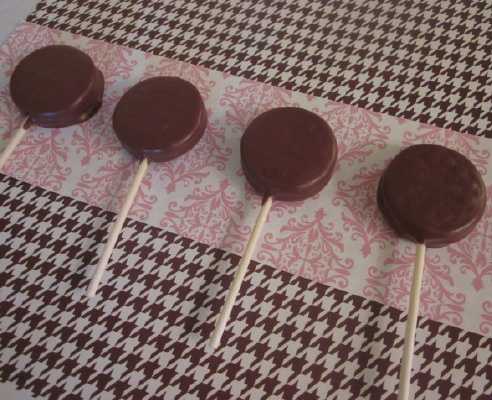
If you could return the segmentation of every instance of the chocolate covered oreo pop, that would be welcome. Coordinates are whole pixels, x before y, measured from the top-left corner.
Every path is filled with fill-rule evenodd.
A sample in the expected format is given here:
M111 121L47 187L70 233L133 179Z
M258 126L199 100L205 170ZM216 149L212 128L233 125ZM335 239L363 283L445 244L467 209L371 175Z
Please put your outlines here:
M306 199L320 192L330 180L337 160L337 143L332 131L326 122L315 114L304 109L291 107L272 109L262 114L252 121L246 130L241 140L241 163L247 180L259 195L263 197L262 207L226 298L224 306L216 321L215 329L211 338L211 346L216 349L219 345L222 335L231 312L263 226L265 222L273 200L298 201Z
M89 56L76 48L65 45L51 45L34 51L19 62L13 73L10 82L10 92L13 101L25 116L24 122L14 135L4 151L0 157L0 169L9 156L24 136L28 127L32 124L48 128L58 128L65 127L83 122L93 116L101 106L104 87L104 78Z
M90 297L94 296L111 255L142 180L147 170L149 161L160 162L168 161L180 156L192 148L202 137L207 124L207 113L199 91L190 83L177 77L155 77L140 82L126 92L117 104L113 116L113 128L122 145L133 155L141 161L127 196L114 224L111 229L110 235L87 292Z
M428 247L442 247L462 239L472 230L479 221L485 209L486 201L486 192L484 182L474 165L460 153L439 145L423 144L409 147L393 159L381 177L378 189L378 204L387 221L398 234L417 243L423 243Z
M253 120L246 130L241 140L241 159L243 170L248 181L256 192L264 196L271 196L278 200L289 201L297 201L306 199L321 191L331 178L337 157L337 147L336 140L329 126L322 118L311 112L301 108L277 108L264 113Z
M411 368L420 294L426 247L442 247L462 239L468 235L478 223L485 210L487 198L485 185L477 169L466 157L455 151L439 145L422 144L408 147L394 158L383 173L378 186L378 205L388 224L401 236L417 243L417 252L406 326L404 350L400 373L399 400L405 400L409 398Z
M120 100L113 115L113 127L118 138L126 149L138 159L146 158L151 161L162 162L176 158L188 151L198 142L203 135L207 122L207 115L203 101L198 90L190 83L177 77L156 77L142 81L129 90Z

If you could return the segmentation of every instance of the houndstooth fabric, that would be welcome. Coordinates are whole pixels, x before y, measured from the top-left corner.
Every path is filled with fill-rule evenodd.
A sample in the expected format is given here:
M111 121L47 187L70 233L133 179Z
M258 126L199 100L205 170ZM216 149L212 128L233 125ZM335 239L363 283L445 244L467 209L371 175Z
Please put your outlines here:
M355 0L321 1L193 0L42 0L29 20L36 23L131 47L242 76L248 78L401 117L473 134L492 136L492 4L488 1L441 1Z
M112 218L111 213L0 175L0 269L1 273L0 312L0 377L47 399L233 399L396 399L405 318L400 311L263 265L251 265L219 350L211 353L206 344L239 257L135 221L127 221L97 298L87 301L85 291ZM417 399L490 399L492 395L492 339L421 318L417 336L413 390Z

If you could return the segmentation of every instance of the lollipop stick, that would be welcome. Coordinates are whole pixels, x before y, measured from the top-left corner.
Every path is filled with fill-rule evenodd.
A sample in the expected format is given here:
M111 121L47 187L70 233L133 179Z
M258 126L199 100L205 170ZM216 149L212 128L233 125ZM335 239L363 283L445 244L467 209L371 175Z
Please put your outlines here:
M219 346L221 338L225 329L226 324L229 318L236 298L250 262L256 245L272 204L272 197L268 197L264 202L257 218L256 222L242 258L230 287L223 307L216 320L215 329L210 340L211 347L215 349Z
M26 117L23 121L21 125L16 131L9 142L6 147L0 155L0 170L1 170L9 157L14 150L21 141L25 135L28 129L26 125L30 117Z
M140 164L129 191L125 199L121 209L114 224L112 225L110 235L105 246L104 252L98 264L95 272L88 289L88 297L94 297L103 274L109 261L110 257L117 242L118 237L122 229L139 187L148 167L148 159L143 159Z
M426 248L425 244L417 244L416 251L416 257L409 303L405 334L403 356L400 371L399 400L408 400L409 398L411 372L414 350L415 335L420 301L420 293L423 273L425 260L425 254Z

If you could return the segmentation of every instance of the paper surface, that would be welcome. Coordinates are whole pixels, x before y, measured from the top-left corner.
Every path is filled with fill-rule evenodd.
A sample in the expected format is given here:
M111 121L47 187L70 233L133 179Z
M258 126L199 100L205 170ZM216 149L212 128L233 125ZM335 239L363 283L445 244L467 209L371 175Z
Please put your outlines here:
M98 259L97 250L106 236L113 213L0 174L0 248L4 255L1 259L0 368L2 377L36 396L50 399L147 400L184 398L192 400L269 399L319 399L394 400L396 395L407 313L263 264L251 263L219 348L212 352L208 345L216 318L241 257L132 219L125 225L102 285L94 298L87 299L86 291L91 275L88 266ZM484 336L420 317L416 334L412 400L445 400L458 398L480 400L491 398L490 369L492 358L492 339Z
M174 75L183 77L196 85L204 98L209 115L209 125L204 137L192 151L172 162L151 165L131 212L131 217L213 246L238 253L242 251L260 206L260 199L247 185L241 171L239 159L239 139L246 126L256 115L273 107L292 105L304 107L321 115L333 127L339 146L339 162L332 181L319 195L302 203L274 203L254 258L259 261L331 286L405 310L411 281L414 244L396 238L384 223L376 205L375 190L381 172L387 162L405 146L415 143L438 143L460 151L472 161L483 175L490 195L492 191L492 173L489 168L492 146L491 140L456 133L293 92L145 53L26 23L19 26L0 50L0 135L5 143L22 118L8 95L9 77L18 60L33 50L51 43L64 43L76 46L90 54L105 76L106 88L103 109L87 123L63 129L32 129L10 159L4 172L27 182L116 212L137 167L137 162L121 147L112 131L111 116L115 104L125 90L142 78L159 75ZM466 240L445 248L428 252L421 298L421 314L429 318L492 336L492 207L490 200L483 220Z

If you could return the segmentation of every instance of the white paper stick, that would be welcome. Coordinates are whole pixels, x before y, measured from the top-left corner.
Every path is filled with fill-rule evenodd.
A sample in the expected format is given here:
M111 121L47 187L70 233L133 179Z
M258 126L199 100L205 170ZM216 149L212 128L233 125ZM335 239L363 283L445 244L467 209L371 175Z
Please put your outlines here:
M26 117L23 121L21 125L16 131L13 135L6 147L0 155L0 171L8 159L17 146L21 141L25 135L28 129L26 125L30 117Z
M144 176L148 167L148 159L143 159L140 163L136 174L116 220L112 226L110 234L105 246L104 252L98 264L88 289L88 297L94 297L110 258L129 212Z
M264 224L265 224L268 214L272 205L272 198L268 197L263 204L248 242L246 248L228 292L224 305L216 320L215 329L210 340L210 344L215 350L219 345L223 334L242 283L253 254Z
M400 371L399 400L407 400L409 399L412 364L414 352L415 337L419 308L421 287L425 261L425 256L426 248L425 244L417 244L416 249L416 256L409 302L405 333L403 356Z

